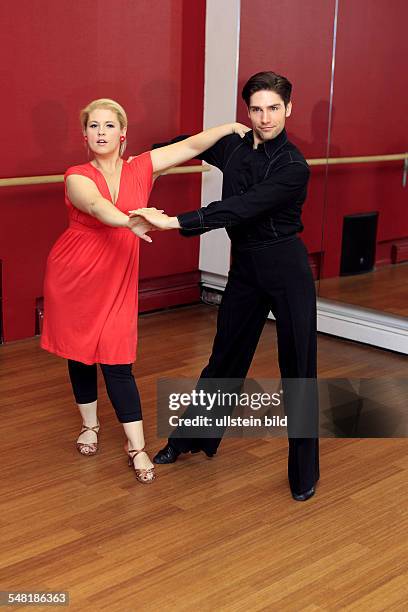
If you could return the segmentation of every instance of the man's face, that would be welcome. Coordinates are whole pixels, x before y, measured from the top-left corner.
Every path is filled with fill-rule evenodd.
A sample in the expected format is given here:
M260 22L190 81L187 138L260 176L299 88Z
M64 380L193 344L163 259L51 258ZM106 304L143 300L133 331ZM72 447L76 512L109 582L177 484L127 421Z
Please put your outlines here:
M273 91L267 90L261 90L251 95L248 111L248 116L252 124L255 145L274 139L281 133L285 126L286 117L289 117L291 113L291 102L289 102L286 108L280 95Z

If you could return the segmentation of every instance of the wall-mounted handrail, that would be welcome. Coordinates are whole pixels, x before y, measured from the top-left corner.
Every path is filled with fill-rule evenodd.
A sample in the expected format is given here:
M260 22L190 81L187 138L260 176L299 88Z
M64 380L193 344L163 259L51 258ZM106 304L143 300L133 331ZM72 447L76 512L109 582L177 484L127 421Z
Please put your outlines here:
M383 161L389 161L408 160L408 153L404 153L402 154L393 154L383 155L363 156L347 157L327 158L322 158L308 159L307 162L310 166L343 164L364 163Z
M406 182L406 175L408 167L408 152L401 154L394 154L366 156L326 158L318 158L306 159L307 163L311 166L325 165L352 164L376 162L384 162L404 160L404 176L403 181L404 187ZM0 178L0 187L41 184L58 183L63 182L64 175L45 175L43 176L17 177L11 178ZM209 165L195 166L182 166L172 168L162 173L162 175L171 174L186 174L207 172L211 169Z
M407 183L408 165L408 153L401 154L392 154L382 155L362 156L329 158L318 158L306 160L310 166L326 165L349 164L380 162L400 161L404 161L402 180L402 187L405 188Z
M64 175L45 175L24 177L4 178L0 178L0 187L5 187L27 185L61 183L64 179ZM175 167L161 173L161 175L172 174L186 174L207 172L212 168L207 165L198 166L200 165L193 165L191 166L183 166Z

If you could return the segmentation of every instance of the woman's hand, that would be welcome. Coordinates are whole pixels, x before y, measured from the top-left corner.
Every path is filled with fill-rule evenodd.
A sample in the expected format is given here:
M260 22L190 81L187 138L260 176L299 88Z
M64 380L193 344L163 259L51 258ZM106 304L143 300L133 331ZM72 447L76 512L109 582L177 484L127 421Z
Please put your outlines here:
M150 153L154 173L160 173L171 167L182 163L200 155L205 151L212 147L218 141L226 136L236 133L243 137L250 128L239 123L226 123L216 127L207 129L199 133L169 145L153 149Z
M147 242L151 243L152 239L147 234L147 232L152 231L158 229L147 221L144 217L140 216L129 216L127 227L137 236Z
M143 218L145 221L156 229L164 231L165 230L176 229L180 227L177 217L170 217L162 212L163 211L152 208L142 208L133 211L129 211L130 218Z
M232 132L238 134L242 139L248 131L252 131L250 130L252 129L243 124L236 122L231 124Z

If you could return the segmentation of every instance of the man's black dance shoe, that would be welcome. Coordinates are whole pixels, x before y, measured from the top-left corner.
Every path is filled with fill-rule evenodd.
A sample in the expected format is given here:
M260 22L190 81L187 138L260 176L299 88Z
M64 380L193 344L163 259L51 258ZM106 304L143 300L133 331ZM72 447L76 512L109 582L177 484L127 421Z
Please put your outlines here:
M194 441L189 442L190 448L184 451L181 451L175 448L169 443L154 456L153 462L157 464L167 464L174 463L181 453L188 453L195 454L203 451L207 457L212 458L215 454L215 452L210 451L204 448L200 447L199 442Z
M162 449L154 456L153 461L156 464L167 464L174 463L182 452L176 449L168 443L163 449Z
M294 500L299 501L305 501L311 498L315 493L315 486L314 486L305 492L301 494L297 494L293 492L292 491L292 496Z

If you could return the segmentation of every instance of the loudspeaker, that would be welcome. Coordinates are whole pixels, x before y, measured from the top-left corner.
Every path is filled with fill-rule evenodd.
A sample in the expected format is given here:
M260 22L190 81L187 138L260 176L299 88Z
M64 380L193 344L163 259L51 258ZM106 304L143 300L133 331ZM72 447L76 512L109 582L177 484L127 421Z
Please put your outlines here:
M375 262L376 238L377 234L378 212L371 212L344 216L343 224L340 276L360 274L373 270Z

